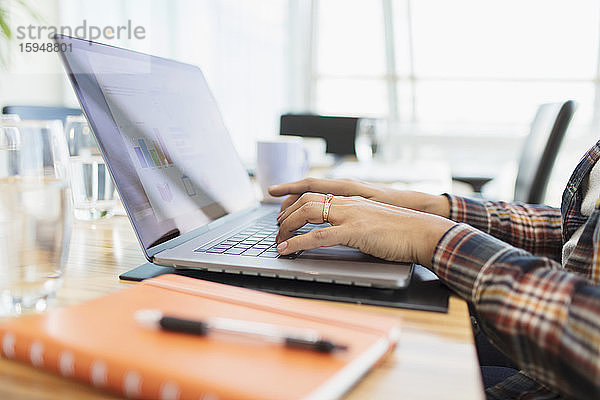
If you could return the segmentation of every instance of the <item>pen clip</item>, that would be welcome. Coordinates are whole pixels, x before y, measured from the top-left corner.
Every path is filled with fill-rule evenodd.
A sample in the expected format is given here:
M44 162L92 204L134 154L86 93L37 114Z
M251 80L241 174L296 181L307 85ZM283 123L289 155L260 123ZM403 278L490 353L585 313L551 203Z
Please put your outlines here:
M323 353L330 353L334 351L344 351L348 349L348 346L336 344L330 341L326 340L321 340L313 341L305 340L291 337L285 338L285 345L288 347L315 351Z

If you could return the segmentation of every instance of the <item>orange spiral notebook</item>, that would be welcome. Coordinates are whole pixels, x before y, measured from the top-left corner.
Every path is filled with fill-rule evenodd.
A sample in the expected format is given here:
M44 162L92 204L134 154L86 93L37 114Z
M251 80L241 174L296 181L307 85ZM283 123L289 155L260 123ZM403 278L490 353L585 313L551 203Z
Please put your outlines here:
M398 339L399 320L302 300L173 275L163 275L97 299L74 306L52 310L44 314L17 318L0 325L1 353L3 357L16 360L132 398L161 399L330 399L339 397L353 385L393 347ZM327 354L307 350L286 348L280 344L256 340L224 337L219 335L198 336L149 329L136 323L133 315L138 309L160 309L164 314L193 319L220 317L317 330L327 339L348 346L348 350Z

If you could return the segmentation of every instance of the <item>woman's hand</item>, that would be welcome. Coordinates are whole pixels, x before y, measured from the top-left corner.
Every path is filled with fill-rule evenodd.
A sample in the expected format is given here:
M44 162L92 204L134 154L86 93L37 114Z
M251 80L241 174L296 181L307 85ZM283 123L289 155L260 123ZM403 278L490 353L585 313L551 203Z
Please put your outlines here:
M290 196L283 201L281 210L286 209L297 200L304 193L311 192L325 194L329 193L342 196L357 196L383 203L433 214L448 218L450 214L449 202L445 196L437 196L411 191L402 191L350 179L325 179L307 178L299 181L272 186L268 192L273 196Z
M329 211L328 222L333 226L320 229L301 235L293 236L293 232L307 223L319 224L324 222L323 211L326 196L318 193L304 193L292 204L279 214L280 231L277 239L279 252L285 255L300 251L324 246L343 245L356 248L365 253L391 261L404 262L414 262L427 266L431 266L431 258L437 244L444 233L454 225L452 221L433 215L385 204L357 196L350 197L334 196Z

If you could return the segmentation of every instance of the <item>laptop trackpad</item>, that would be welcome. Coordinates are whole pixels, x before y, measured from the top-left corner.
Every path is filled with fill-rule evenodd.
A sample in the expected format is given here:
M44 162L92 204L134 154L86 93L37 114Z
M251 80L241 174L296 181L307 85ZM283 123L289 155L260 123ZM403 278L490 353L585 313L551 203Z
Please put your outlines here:
M325 247L304 251L296 258L299 259L328 260L349 261L372 262L378 262L387 263L387 261L365 254L356 249L350 247L338 245L338 246Z

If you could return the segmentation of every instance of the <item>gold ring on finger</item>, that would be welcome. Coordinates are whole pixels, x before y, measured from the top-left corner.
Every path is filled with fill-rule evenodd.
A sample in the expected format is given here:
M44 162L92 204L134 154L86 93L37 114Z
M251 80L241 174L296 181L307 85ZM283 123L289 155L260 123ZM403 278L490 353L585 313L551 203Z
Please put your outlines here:
M325 222L329 222L328 218L330 209L334 195L332 194L327 194L324 201L323 210L323 214L322 214L324 223Z

